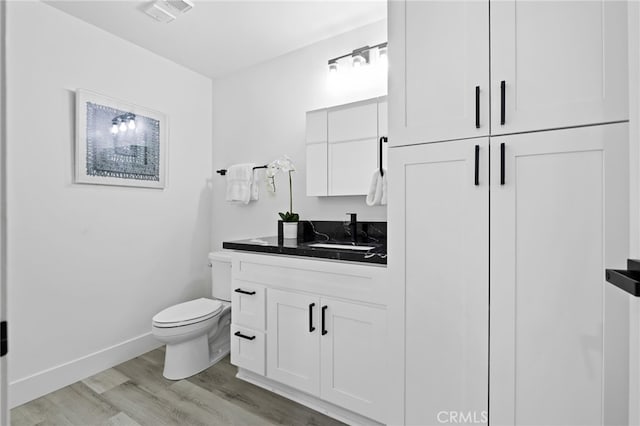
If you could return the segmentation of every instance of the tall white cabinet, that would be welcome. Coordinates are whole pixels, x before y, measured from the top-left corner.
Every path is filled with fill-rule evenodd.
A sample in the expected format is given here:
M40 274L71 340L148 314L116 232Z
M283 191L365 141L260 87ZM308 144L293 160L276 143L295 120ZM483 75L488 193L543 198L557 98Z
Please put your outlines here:
M388 424L433 425L448 423L504 425L605 425L626 423L627 340L627 308L625 299L605 286L604 267L623 266L627 255L628 207L626 61L626 2L527 2L513 1L423 2L389 1L389 208L389 272L396 287L389 295L390 404ZM457 52L456 59L444 60L448 49ZM481 86L477 103L473 97L475 85ZM476 104L480 127L476 125Z

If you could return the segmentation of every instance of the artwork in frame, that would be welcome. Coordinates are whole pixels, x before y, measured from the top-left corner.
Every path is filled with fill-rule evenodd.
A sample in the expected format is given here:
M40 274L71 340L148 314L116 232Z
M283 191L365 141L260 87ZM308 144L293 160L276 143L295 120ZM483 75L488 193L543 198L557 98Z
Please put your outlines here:
M76 92L76 119L75 182L106 185L131 186L150 188L164 188L166 178L168 126L166 115L162 113L79 88Z

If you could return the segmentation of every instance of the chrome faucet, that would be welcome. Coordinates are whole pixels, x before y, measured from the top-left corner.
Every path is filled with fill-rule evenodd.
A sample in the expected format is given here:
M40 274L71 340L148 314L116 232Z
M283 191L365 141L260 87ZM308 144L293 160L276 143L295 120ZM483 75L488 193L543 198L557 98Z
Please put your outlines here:
M357 214L355 213L345 213L350 216L349 227L349 232L351 236L351 240L355 245L358 241L357 232Z

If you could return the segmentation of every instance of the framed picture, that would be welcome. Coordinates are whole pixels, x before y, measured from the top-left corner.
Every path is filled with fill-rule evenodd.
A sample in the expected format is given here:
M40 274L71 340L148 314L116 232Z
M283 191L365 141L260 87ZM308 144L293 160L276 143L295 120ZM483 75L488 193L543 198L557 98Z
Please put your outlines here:
M107 97L87 90L80 89L76 90L76 120L75 183L144 187L149 188L164 188L166 178L168 126L166 115L149 109Z

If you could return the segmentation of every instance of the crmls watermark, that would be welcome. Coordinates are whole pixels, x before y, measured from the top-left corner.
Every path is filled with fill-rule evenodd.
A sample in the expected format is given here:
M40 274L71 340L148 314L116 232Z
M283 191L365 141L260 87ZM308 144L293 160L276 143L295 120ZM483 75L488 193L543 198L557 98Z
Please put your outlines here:
M437 421L441 424L487 424L488 420L488 415L486 411L468 411L464 412L460 411L439 411L437 414Z

